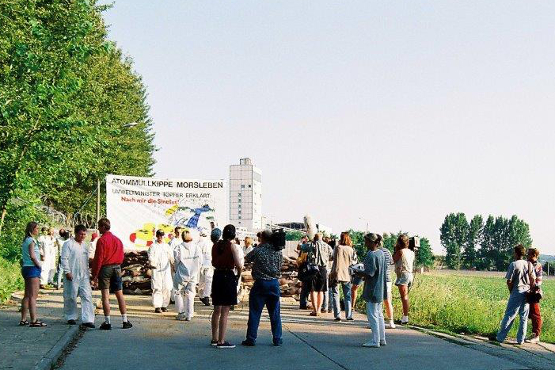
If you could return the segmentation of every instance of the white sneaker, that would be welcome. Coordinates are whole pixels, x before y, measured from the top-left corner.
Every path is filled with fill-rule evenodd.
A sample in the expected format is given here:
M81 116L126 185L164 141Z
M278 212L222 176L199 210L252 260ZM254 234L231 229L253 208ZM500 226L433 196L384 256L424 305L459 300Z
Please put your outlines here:
M379 348L380 346L381 345L374 342L367 342L362 344L363 347L374 348Z
M395 329L396 327L396 326L393 321L389 321L391 322L385 324L385 327L389 329Z
M409 320L408 316L402 316L401 323L402 324L406 325L407 323L408 325Z
M380 342L380 346L386 346L387 344L385 340L381 341Z
M176 320L181 321L185 320L186 317L184 313L178 313L177 317L176 315Z
M536 344L540 342L540 340L539 336L535 336L527 340L524 341L527 343Z

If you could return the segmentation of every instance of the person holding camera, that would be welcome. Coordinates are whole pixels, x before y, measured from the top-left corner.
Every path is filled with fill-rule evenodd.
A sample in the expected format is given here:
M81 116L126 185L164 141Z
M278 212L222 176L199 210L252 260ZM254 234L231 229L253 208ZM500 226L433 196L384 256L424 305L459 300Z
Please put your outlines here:
M248 327L246 337L242 344L246 346L254 346L257 338L257 333L263 308L266 305L270 319L274 346L280 346L282 343L282 332L280 312L280 287L278 279L280 274L283 258L280 246L276 246L271 243L272 233L270 230L266 230L261 233L261 244L246 255L245 260L253 263L252 274L255 281L249 295L249 312Z
M403 234L398 237L393 258L395 265L395 270L397 278L394 284L398 287L402 303L403 311L403 315L401 320L401 324L408 324L409 318L408 319L409 311L409 289L412 284L413 278L413 271L415 258L415 254L409 247L409 237L405 234Z

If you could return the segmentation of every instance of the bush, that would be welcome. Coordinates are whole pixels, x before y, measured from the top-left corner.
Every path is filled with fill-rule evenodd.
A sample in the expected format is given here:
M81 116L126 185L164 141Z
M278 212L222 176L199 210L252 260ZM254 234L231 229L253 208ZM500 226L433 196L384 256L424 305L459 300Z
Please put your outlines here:
M19 263L9 262L1 258L0 259L0 303L8 299L14 291L23 289L24 283L20 270L21 269Z

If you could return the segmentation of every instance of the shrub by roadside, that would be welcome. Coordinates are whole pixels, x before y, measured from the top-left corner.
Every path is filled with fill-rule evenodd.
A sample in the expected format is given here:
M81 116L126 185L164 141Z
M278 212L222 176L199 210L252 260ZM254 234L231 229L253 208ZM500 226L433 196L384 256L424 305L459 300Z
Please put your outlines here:
M20 270L21 268L19 263L8 262L0 257L0 303L6 301L14 291L23 289L24 285Z

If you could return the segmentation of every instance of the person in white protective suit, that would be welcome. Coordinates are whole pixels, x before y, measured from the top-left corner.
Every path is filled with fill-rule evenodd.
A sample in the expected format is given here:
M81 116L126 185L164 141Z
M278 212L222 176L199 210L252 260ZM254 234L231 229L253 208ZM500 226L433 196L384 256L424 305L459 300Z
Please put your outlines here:
M170 298L173 287L172 274L172 266L174 263L173 251L169 245L163 241L165 235L163 230L156 230L156 241L153 243L148 252L150 266L152 270L152 274L151 285L153 293L152 294L152 301L156 313L167 312L167 308L170 302Z
M195 231L189 229L185 229L182 234L182 238L183 242L176 247L174 251L175 269L174 279L175 301L176 308L178 312L177 320L181 320L190 321L194 314L194 298L196 294L196 286L198 282L199 271L202 263L202 253L198 244L198 236L195 242Z
M92 292L90 283L89 262L89 245L84 242L86 235L87 228L83 225L77 225L75 228L75 237L68 240L62 245L61 259L61 263L64 276L63 292L64 304L64 315L69 325L75 325L78 317L77 308L77 297L81 297L81 315L82 327L94 328L94 308L92 300Z
M212 289L212 283L214 271L212 264L212 249L213 243L217 242L219 238L215 240L212 239L212 242L208 242L206 235L202 235L198 244L202 254L202 264L200 269L199 282L199 297L202 303L206 306L210 306L210 298Z
M39 250L43 259L40 281L41 286L44 286L48 284L53 284L54 278L56 272L57 258L57 254L56 241L53 235L54 233L53 229L42 228L43 235L39 237Z

